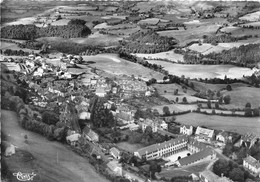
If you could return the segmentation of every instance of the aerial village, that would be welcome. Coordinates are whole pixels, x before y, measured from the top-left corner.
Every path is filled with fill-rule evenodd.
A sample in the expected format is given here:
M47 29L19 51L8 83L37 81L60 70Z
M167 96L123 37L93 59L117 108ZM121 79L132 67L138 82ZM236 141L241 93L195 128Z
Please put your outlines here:
M207 167L203 171L195 172L188 176L190 181L200 181L207 182L218 181L233 181L222 175L217 175L215 171L222 171L213 165L220 160L231 161L240 157L243 170L256 179L260 176L260 162L249 154L251 150L259 139L253 134L240 135L234 132L218 131L200 126L182 125L175 123L173 118L164 117L153 111L142 111L123 101L130 98L149 98L156 94L153 87L147 86L146 82L138 78L122 75L111 78L105 77L100 70L93 68L83 73L68 71L68 68L73 68L75 64L82 61L82 57L62 54L56 61L49 62L44 58L32 54L18 63L22 72L13 72L19 84L28 86L31 100L28 105L33 105L34 109L39 111L44 108L60 114L56 124L67 128L65 136L67 144L80 154L89 157L94 165L99 164L99 170L103 169L110 178L121 177L130 181L164 181L168 179L163 172L183 170L206 163ZM40 120L48 120L51 124L52 116L45 113L36 117ZM233 150L243 145L247 150L241 158L240 152ZM5 61L15 62L14 58ZM152 117L145 117L148 113ZM8 151L6 155L12 155Z

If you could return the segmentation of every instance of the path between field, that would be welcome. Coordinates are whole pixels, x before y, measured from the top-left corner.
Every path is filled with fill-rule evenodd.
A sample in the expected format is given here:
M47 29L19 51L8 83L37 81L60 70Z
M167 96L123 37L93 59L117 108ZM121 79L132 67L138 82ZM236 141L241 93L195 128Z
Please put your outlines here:
M35 158L34 161L38 169L37 175L39 175L42 181L55 182L73 182L71 181L80 182L109 182L104 177L95 172L94 168L90 165L86 159L76 154L68 147L58 142L53 142L49 141L45 138L39 134L28 131L20 127L17 120L17 116L14 112L3 110L1 112L2 118L1 120L3 133L7 136L7 140L19 148L29 151ZM24 137L25 133L28 137L29 145L24 142ZM58 164L57 161L57 155L58 157Z

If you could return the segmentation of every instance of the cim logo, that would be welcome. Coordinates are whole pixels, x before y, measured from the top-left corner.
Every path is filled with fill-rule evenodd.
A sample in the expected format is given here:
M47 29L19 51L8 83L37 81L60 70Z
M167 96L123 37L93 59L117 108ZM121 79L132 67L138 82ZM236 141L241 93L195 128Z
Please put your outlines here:
M17 173L13 173L14 176L16 176L17 180L22 181L32 181L33 179L36 175L34 172L30 173L23 173L19 172Z

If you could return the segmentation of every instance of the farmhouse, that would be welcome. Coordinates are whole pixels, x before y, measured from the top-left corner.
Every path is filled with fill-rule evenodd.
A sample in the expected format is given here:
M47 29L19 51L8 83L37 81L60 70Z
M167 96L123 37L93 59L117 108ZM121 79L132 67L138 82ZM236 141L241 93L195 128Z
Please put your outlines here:
M198 141L203 142L211 142L213 140L214 134L214 130L203 128L199 126L198 126L196 130L195 136L197 137L195 137Z
M188 141L188 137L184 136L181 136L181 137L174 139L161 143L148 146L149 147L142 148L133 153L135 154L134 155L140 158L140 159L145 158L148 160L154 159L158 158L171 156L172 154L177 153L183 150L184 150L187 145Z
M255 143L257 139L257 138L254 134L248 133L250 134L243 135L240 140L240 146L244 143L246 147L251 148Z
M243 159L243 167L250 171L253 175L256 175L260 177L260 162L256 160L256 159L249 155L249 156Z
M97 142L99 141L99 137L97 133L96 133L91 129L87 126L83 129L83 137L88 140L90 141Z
M188 135L192 135L193 131L193 126L183 125L180 127L180 134Z

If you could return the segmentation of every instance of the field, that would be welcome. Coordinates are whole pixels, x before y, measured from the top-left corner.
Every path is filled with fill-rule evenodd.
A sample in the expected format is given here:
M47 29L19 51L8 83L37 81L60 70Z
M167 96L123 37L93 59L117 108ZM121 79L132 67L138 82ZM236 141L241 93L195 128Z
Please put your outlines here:
M97 24L94 28L95 29L104 29L112 27L112 26L107 25L107 23L99 23L101 24Z
M169 61L176 62L183 62L183 55L174 53L174 52L172 49L171 51L163 52L152 54L142 54L140 53L134 54L138 57L140 57L148 59L158 59L156 58L171 60Z
M192 81L194 85L195 88L200 90L203 91L207 91L209 89L213 91L218 91L224 89L225 89L228 84L212 84L204 83L196 81ZM241 83L232 83L234 84L230 84L233 90L237 90L235 89L242 87L247 87L248 85Z
M176 122L181 122L179 123L184 124L198 126L205 126L213 129L230 131L235 132L242 134L245 134L249 132L253 133L259 136L260 138L260 118L255 118L236 117L218 116L214 115L214 116L195 113L190 113L188 114L176 116Z
M202 39L202 36L205 35L210 35L215 34L220 25L213 24L202 24L204 25L199 25L193 28L189 28L186 30L176 30L162 31L158 31L157 33L162 36L174 37L175 38L178 40L180 45L185 45L190 42L194 40Z
M14 161L3 157L2 160L4 160L10 168L11 172L17 172L19 171L24 172L28 171L32 172L33 170L36 174L36 177L42 181L58 182L61 181L69 182L73 181L82 182L91 179L94 181L107 182L107 180L95 172L94 168L90 165L86 159L74 153L69 147L65 146L60 143L56 142L51 142L42 136L38 134L25 130L19 126L16 114L13 112L2 110L2 117L1 121L2 127L2 131L6 136L8 141L15 145L19 149L27 151L31 153L35 159L32 161L32 165L28 165L28 163L25 163L20 160ZM28 137L28 145L24 141L24 137L25 133Z
M169 22L169 20L167 20L156 18L149 18L142 20L137 23L140 24L156 24L160 22Z
M179 104L172 104L168 105L164 105L156 106L152 107L152 109L157 109L161 115L162 113L163 115L163 107L165 106L169 107L169 111L172 113L173 111L177 113L177 112L181 112L186 111L195 110L197 109L197 105L193 105Z
M260 21L256 21L258 22L254 22L243 24L243 26L248 26L259 27L260 25ZM259 16L260 16L260 15L259 14Z
M241 17L239 19L243 20L252 21L259 21L260 19L260 11L256 11L258 12L251 13Z
M75 43L82 44L90 46L100 46L105 47L118 45L119 42L117 42L123 38L121 38L115 35L108 35L100 34L97 32L96 32L85 38L75 38L67 39L59 37L44 37L37 39L38 41L43 42L49 42L47 43L55 42L59 42L70 41Z
M251 76L254 72L254 71L248 68L237 67L232 65L192 65L178 64L174 64L169 62L153 60L146 60L150 63L155 64L153 63L160 65L171 74L179 76L185 75L185 77L196 78L203 78L201 79L210 78L224 78L226 74L227 78L242 78L244 74L246 76Z
M226 91L225 90L224 95L230 95L231 99L231 103L228 105L224 107L228 108L244 108L246 104L246 103L250 102L252 106L252 108L260 107L260 99L259 95L260 91L260 88L249 87L245 87L245 86L243 87L239 87L235 88L234 87L232 91Z
M206 55L213 52L218 53L222 52L224 50L228 50L234 47L238 47L245 44L237 42L236 42L234 43L218 43L218 45L217 46L211 45L213 44L204 43L201 45L197 44L193 44L190 46L188 48L194 51L196 51L202 53L204 55Z
M117 57L117 55L111 54L99 54L101 55L91 56L83 56L84 61L89 62L87 61L92 61L96 63L94 63L89 65L89 66L98 68L99 69L103 70L111 74L120 75L124 74L127 75L131 76L132 75L139 76L145 79L149 79L153 78L158 79L162 79L163 75L157 72L153 71L138 64L133 63Z
M174 84L154 84L153 86L156 88L159 94L160 95L166 98L171 101L175 101L178 96L179 102L182 102L183 97L186 97L188 102L205 101L207 100L203 99L197 97L191 96L196 93L196 92L190 89L187 90L187 93L184 93L182 87L180 85ZM176 95L174 95L174 90L177 89L178 89L178 94ZM186 110L190 110L190 108L188 109L184 109ZM185 106L187 107L186 104Z
M60 19L62 20L55 21L51 23L51 25L56 26L58 26L67 25L70 20L68 19Z

